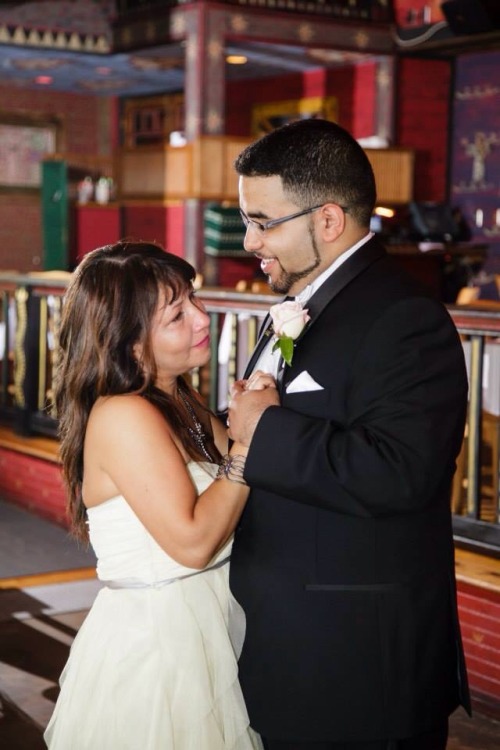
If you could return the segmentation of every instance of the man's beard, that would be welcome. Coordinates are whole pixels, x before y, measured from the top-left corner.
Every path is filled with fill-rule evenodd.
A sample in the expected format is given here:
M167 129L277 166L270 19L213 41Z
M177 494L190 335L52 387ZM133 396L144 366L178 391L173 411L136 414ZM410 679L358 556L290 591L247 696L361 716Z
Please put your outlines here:
M278 262L282 272L280 276L274 281L268 276L268 283L273 292L280 294L287 294L295 283L307 277L320 265L321 261L319 251L312 232L310 230L311 244L314 255L314 259L311 265L300 271L291 272L287 272L283 267L279 261Z

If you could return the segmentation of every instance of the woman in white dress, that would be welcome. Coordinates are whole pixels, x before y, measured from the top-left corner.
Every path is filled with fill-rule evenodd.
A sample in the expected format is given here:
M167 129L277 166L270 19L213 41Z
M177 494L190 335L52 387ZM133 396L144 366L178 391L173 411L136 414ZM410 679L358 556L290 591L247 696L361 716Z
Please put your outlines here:
M262 743L250 728L237 677L237 661L244 634L244 617L228 588L228 565L233 531L250 492L242 479L246 448L236 442L229 449L225 428L206 408L182 374L207 363L210 355L209 317L193 291L194 268L155 244L123 241L90 252L76 269L65 298L54 400L60 421L61 457L73 529L81 539L89 538L98 559L97 574L104 584L74 642L60 681L61 691L44 739L51 750L256 750ZM265 377L253 387L266 387L273 384Z

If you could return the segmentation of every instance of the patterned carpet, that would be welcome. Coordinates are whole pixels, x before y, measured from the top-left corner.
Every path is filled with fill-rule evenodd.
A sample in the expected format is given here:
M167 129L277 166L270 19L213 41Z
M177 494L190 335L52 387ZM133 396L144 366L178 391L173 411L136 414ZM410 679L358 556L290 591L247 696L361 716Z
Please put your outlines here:
M24 509L4 501L0 497L0 579L74 569L95 567L95 557L92 550L84 548L75 541L66 530L48 521L39 518Z

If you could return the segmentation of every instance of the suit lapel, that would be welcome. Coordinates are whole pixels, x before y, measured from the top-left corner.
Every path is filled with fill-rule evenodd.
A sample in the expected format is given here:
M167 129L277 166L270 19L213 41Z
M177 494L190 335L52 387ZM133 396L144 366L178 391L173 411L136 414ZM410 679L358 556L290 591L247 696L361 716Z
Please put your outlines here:
M247 365L245 371L243 378L245 379L249 377L252 372L259 357L266 344L268 343L270 334L271 334L272 322L270 315L268 314L264 320L259 332L259 337L255 347Z
M311 320L298 338L296 344L306 334L319 318L323 310L332 299L338 294L355 278L373 263L383 257L387 253L377 240L372 239L360 248L334 272L326 280L312 296L306 304Z
M296 345L317 320L328 303L357 276L375 261L383 257L386 253L384 248L376 239L372 239L360 248L329 277L309 300L306 304L311 319L296 341ZM269 314L264 320L260 330L259 338L248 363L243 378L249 378L261 353L268 341L272 328L272 321ZM278 370L278 387L281 391L284 372L287 365L281 366L281 360Z
M384 247L374 238L361 247L346 261L336 270L326 280L312 296L305 305L309 312L310 320L294 344L297 345L319 318L323 310L330 302L338 294L355 278L373 263L386 255ZM285 372L288 365L282 362L278 372L278 391L282 394Z

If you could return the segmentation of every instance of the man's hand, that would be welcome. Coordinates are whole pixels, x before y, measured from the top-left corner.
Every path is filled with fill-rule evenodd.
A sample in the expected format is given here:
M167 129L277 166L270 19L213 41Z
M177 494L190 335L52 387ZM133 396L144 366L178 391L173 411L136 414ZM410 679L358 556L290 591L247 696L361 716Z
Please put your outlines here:
M231 390L231 397L229 405L228 422L228 433L230 438L245 445L249 446L258 423L264 411L270 406L280 404L275 379L268 374L257 370L249 379L236 381Z

